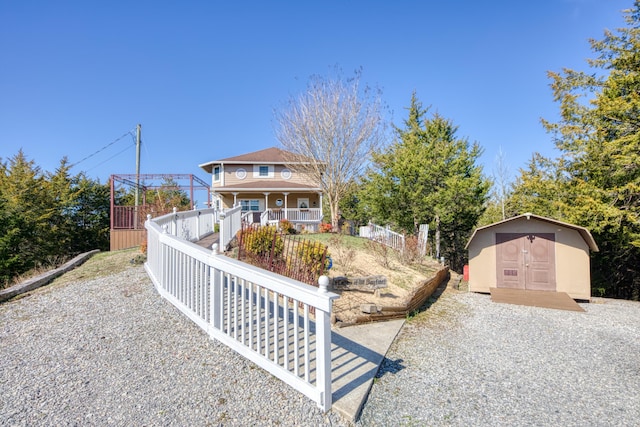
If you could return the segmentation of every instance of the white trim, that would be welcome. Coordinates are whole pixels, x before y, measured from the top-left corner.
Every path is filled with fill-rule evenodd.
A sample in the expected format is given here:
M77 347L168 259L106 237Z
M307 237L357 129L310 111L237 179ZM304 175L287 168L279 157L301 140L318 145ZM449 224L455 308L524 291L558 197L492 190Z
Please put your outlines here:
M246 178L247 174L247 173L246 169L242 168L238 168L235 173L237 179L242 180Z
M263 179L274 178L275 173L273 165L263 165L255 164L257 165L253 165L253 177L256 178ZM264 175L260 175L260 171L261 167L265 167L268 168L268 172L266 176Z

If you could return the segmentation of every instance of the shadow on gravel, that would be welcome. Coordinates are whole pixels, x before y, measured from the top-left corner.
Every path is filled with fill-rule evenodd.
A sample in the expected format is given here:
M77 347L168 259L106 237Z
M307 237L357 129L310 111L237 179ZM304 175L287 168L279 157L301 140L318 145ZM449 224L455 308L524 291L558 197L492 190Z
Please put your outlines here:
M376 378L380 378L386 374L395 374L406 368L403 364L404 360L402 359L397 359L393 360L385 357L376 375Z

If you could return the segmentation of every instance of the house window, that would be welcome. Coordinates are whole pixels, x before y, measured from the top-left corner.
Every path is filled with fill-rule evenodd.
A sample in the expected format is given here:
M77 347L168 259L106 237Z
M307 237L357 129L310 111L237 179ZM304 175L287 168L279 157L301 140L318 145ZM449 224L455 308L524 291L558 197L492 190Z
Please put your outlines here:
M220 180L220 168L221 167L217 166L213 168L213 181L215 182L219 182Z
M250 199L252 200L245 199L241 199L240 202L242 211L260 211L260 200L256 199Z
M254 165L253 170L253 174L254 178L273 178L274 176L274 166L272 165Z

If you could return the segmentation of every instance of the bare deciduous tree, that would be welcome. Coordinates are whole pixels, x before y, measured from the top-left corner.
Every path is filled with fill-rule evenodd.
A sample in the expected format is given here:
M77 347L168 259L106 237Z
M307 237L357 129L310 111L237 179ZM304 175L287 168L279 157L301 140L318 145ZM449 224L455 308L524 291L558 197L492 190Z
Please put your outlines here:
M502 220L506 220L505 202L509 195L509 179L510 171L506 159L506 155L503 151L501 146L495 158L494 181L495 193L501 208Z
M356 71L354 78L345 79L339 74L335 77L312 76L304 93L291 97L281 110L275 111L276 129L276 136L285 150L290 153L291 168L296 171L306 173L311 179L320 184L330 208L332 227L337 231L339 215L339 202L346 193L351 180L361 175L372 150L378 147L382 140L384 127L380 97L378 91L360 87L360 71Z

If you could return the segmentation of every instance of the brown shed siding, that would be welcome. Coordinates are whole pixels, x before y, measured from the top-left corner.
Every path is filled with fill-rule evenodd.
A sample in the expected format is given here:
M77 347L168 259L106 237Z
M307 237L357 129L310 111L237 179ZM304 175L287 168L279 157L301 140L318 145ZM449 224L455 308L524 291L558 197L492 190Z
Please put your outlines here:
M556 291L555 258L555 234L551 233L496 233L496 269L497 287L503 287L536 290L543 290Z

